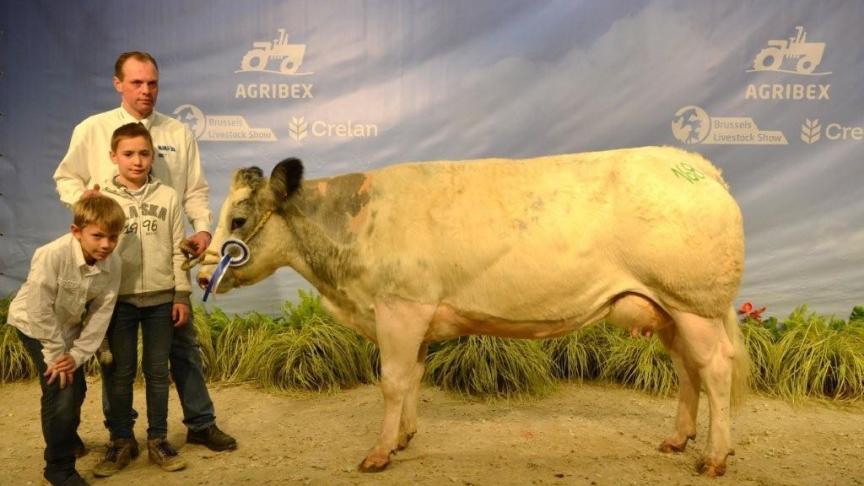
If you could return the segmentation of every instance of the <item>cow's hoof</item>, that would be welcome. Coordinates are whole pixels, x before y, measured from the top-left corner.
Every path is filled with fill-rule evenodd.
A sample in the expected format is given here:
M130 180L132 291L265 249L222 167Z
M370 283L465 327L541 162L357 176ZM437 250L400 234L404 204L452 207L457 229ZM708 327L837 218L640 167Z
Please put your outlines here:
M684 452L686 448L688 441L694 437L688 437L681 441L677 441L673 438L668 438L663 441L658 447L658 451L665 453L677 453Z
M381 457L378 455L372 454L364 459L358 466L358 470L365 473L380 472L387 468L389 464L389 456Z
M403 434L400 438L396 450L399 451L404 450L408 445L412 439L415 434L415 433L411 432L413 433Z
M684 452L686 448L686 441L682 444L676 444L666 441L665 441L659 445L658 450L663 453L677 453Z
M701 474L708 477L719 477L724 475L726 471L726 466L725 461L717 463L709 459L701 460L697 465L697 471Z

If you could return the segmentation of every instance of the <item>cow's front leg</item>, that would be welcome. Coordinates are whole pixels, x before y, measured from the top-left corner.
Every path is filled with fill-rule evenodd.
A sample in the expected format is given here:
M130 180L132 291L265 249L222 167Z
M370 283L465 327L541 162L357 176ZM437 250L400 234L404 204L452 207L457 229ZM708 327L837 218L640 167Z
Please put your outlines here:
M416 403L407 407L415 413L415 418L407 417L403 421L403 414L417 376L417 362L424 337L434 310L434 306L408 302L398 299L390 299L376 304L375 309L377 341L380 349L381 369L381 387L383 394L385 407L383 423L377 443L359 465L359 469L364 472L373 472L383 470L389 463L391 454L395 452L399 444L400 427L407 419L416 424Z

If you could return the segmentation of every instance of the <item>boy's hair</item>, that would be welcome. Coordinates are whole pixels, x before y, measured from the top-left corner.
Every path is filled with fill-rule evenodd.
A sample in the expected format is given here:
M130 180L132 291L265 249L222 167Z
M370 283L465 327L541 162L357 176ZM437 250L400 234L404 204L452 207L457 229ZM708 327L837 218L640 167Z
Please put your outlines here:
M81 229L90 224L97 225L105 229L111 234L118 234L122 232L126 218L125 214L121 206L115 200L103 195L94 195L79 200L72 206L73 216L73 222L77 227Z
M141 62L151 62L158 73L159 70L158 65L154 57L150 53L139 51L130 51L120 54L115 63L115 70L114 75L121 81L123 81L123 74L122 67L128 59L133 58Z
M149 130L140 122L130 122L118 128L113 132L111 140L111 152L115 153L121 140L139 137L144 137L153 151L154 149L154 144Z

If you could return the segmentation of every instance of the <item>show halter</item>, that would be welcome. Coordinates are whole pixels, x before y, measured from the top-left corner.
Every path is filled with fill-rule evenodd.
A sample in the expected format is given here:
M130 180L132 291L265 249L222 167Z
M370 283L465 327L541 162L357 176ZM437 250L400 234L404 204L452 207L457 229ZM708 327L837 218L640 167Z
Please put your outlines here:
M249 261L251 254L247 243L239 239L228 239L222 245L218 253L209 249L204 252L198 257L192 257L187 259L182 266L184 270L188 270L199 264L211 264L216 263L216 268L213 273L204 294L203 299L206 303L208 297L211 292L215 292L226 271L229 266L241 266ZM268 210L249 234L246 240L248 243L253 239L268 220L272 214L272 210ZM217 262L207 260L211 255L219 258Z

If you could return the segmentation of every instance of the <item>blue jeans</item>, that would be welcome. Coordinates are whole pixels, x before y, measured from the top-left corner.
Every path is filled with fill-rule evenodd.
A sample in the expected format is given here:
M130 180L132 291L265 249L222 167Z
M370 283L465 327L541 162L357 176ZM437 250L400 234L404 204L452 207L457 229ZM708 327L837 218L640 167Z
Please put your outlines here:
M215 417L214 406L209 394L203 372L200 347L198 343L190 311L189 323L184 326L174 328L169 357L171 376L176 386L184 416L184 424L190 429L196 431L203 430L215 423ZM112 429L110 410L111 406L107 398L107 385L113 373L113 366L106 367L102 366L103 401L103 413L106 418L105 427ZM132 413L132 421L138 418L138 414L133 408Z
M77 432L80 421L80 410L86 394L86 383L82 365L75 370L72 384L60 390L58 378L50 386L43 375L47 369L42 352L43 347L39 341L19 332L19 336L25 348L35 364L38 372L42 394L41 399L41 419L42 431L46 446L44 452L45 467L43 476L52 483L60 483L75 470L75 448L83 444Z
M132 413L133 387L137 369L137 348L139 323L142 331L143 341L142 369L144 373L148 422L147 439L167 437L168 396L169 380L169 356L173 333L172 304L168 303L140 308L126 303L117 303L107 334L114 360L108 378L103 373L103 382L107 383L107 393L111 439L132 438L135 418Z

